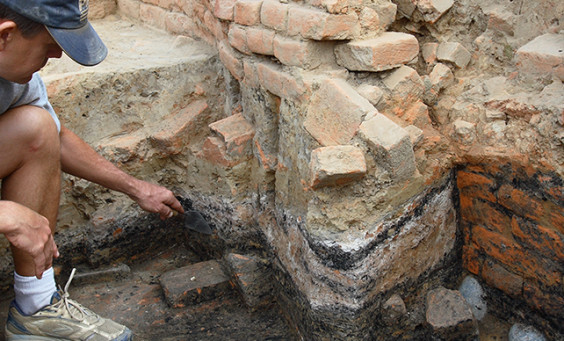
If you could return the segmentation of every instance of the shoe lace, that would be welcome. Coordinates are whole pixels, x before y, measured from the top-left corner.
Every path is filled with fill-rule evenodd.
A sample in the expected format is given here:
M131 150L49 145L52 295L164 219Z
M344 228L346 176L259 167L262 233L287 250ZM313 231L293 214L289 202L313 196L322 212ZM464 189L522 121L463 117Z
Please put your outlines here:
M71 317L76 320L83 321L88 315L85 309L78 303L70 299L69 296L68 289L76 271L76 268L73 268L71 272L70 276L63 290L59 285L59 288L61 299L52 306L57 309L63 305L68 312Z

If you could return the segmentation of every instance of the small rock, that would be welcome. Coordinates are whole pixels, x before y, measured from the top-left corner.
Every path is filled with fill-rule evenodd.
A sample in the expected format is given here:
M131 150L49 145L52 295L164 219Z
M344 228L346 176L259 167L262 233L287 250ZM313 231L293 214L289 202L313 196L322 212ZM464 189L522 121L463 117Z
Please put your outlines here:
M484 298L484 292L479 282L474 277L470 276L466 276L461 285L459 291L469 304L472 310L473 315L477 320L481 320L486 315L487 311L487 304Z
M534 327L522 324L517 323L512 326L509 332L508 339L510 341L546 341L546 338L537 330Z
M403 317L407 314L407 310L404 302L402 298L398 295L394 294L385 302L382 308L383 320L386 324L391 325L397 323L397 321Z
M438 288L430 291L427 295L427 302L426 319L435 334L449 340L473 340L478 332L477 323L472 314L471 308L459 291L447 289L443 287Z

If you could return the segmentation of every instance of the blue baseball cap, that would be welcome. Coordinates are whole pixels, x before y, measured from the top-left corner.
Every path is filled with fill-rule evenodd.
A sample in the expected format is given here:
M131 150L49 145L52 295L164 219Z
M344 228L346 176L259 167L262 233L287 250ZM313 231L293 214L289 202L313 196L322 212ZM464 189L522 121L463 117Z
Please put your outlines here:
M97 64L104 60L108 52L106 47L87 19L88 11L88 0L0 0L0 3L6 6L21 15L36 22L43 24L54 39L68 56L78 63L87 66L92 66Z

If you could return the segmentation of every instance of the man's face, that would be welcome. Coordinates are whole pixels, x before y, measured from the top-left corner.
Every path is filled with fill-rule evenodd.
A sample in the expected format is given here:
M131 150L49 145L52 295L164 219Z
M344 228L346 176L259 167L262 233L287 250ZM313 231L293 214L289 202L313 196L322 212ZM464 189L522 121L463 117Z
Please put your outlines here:
M12 36L1 52L0 59L0 77L10 81L23 84L30 81L33 74L45 66L49 58L60 58L62 54L62 50L44 27L37 35L30 38L24 38L18 28L11 32Z

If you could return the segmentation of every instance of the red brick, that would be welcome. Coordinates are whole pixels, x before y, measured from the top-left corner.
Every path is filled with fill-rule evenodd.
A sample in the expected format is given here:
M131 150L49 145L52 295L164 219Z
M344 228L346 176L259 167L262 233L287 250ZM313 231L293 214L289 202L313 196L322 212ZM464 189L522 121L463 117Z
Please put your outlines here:
M248 55L252 55L252 52L249 48L247 42L247 36L246 31L243 27L233 23L230 27L228 35L228 40L231 46L243 53Z
M275 95L282 98L298 98L305 92L302 81L298 79L288 72L284 71L277 65L273 63L263 62L257 65L257 69L259 77L260 83L262 86Z
M166 14L165 21L165 27L168 32L179 35L185 35L190 36L197 28L196 24L194 23L193 19L184 14L175 12L171 12Z
M536 76L549 76L553 75L564 81L564 57L561 50L564 45L564 39L561 34L544 34L534 39L530 42L518 49L516 56L516 64L521 74Z
M206 139L203 144L202 149L198 155L199 157L208 161L214 164L219 165L226 167L231 167L237 164L238 161L231 160L227 154L225 144L220 137L212 136Z
M463 189L469 186L477 186L483 188L488 188L494 184L493 180L483 175L472 172L462 171L457 171L457 185L459 189Z
M274 39L273 44L274 56L283 64L290 66L297 66L306 69L312 69L318 67L323 62L325 55L332 55L332 48L313 41L306 41L298 40L277 35Z
M338 64L350 70L359 71L372 71L374 72L392 69L407 63L414 59L419 54L419 45L417 39L413 36L408 34L396 32L385 32L376 38L364 40L355 40L345 44L339 45L335 48L335 52Z
M204 100L193 102L177 114L172 116L165 120L162 120L159 125L160 131L156 133L151 137L151 141L154 147L166 153L173 154L181 153L183 147L187 144L191 135L189 132L202 128L203 122L205 122L206 112L208 105Z
M240 59L235 55L235 51L224 43L220 43L218 47L220 60L222 61L224 65L230 72L234 78L240 81L243 79L244 75L243 65Z
M312 97L304 122L304 127L322 146L337 145L347 145L356 133L363 119L367 114L376 112L376 109L364 98L357 93L345 80L339 79L329 79L323 81Z
M288 10L288 5L280 3L279 1L271 0L265 0L262 5L261 10L260 16L262 24L277 31L286 31L287 26Z
M215 0L215 4L213 14L218 18L224 20L233 21L234 11L235 4L236 0Z
M523 295L525 298L528 304L537 310L542 311L553 316L558 316L562 319L564 319L564 310L561 308L564 307L564 297L562 294L562 287L551 288L554 290L547 290L546 288L542 288L534 281L527 280L524 285Z
M268 29L251 27L247 29L247 44L249 48L252 52L264 55L274 55L274 51L273 44L275 35L275 31Z
M481 261L479 255L479 253L477 249L473 247L468 245L463 245L463 252L462 256L463 264L464 269L476 275L480 275Z
M358 0L311 0L311 5L317 7L327 10L327 12L335 14L345 13L351 8L355 8L360 7L362 1Z
M149 25L150 26L162 29L165 29L165 24L166 10L156 6L144 4L140 4L140 17L141 21Z
M252 125L246 121L242 114L235 114L219 121L217 121L209 125L210 129L220 135L225 143L228 155L235 158L243 156L250 153L251 149L251 141L255 132Z
M522 191L504 183L497 192L498 203L520 216L522 216L539 221L544 214L544 209L542 203Z
M507 270L503 267L491 261L485 261L482 271L482 275L486 282L489 285L499 289L511 296L521 296L523 289L523 278Z
M551 229L533 223L514 216L511 222L512 233L526 246L528 246L535 250L536 252L556 261L564 262L564 245L562 235Z
M238 0L235 4L234 11L234 19L235 23L247 26L251 26L256 25L260 23L260 14L263 0Z
M288 35L299 35L303 38L317 40L336 40L351 39L359 35L360 27L358 16L353 12L349 14L340 14L342 15L330 14L321 10L295 6L288 9Z
M489 202L485 202L474 197L466 195L461 195L461 199L463 196L466 199L464 208L461 204L461 218L463 221L472 223L478 225L485 226L491 230L501 234L505 234L511 230L511 218L504 213L494 208ZM468 202L467 200L472 200L470 206L467 206Z

